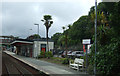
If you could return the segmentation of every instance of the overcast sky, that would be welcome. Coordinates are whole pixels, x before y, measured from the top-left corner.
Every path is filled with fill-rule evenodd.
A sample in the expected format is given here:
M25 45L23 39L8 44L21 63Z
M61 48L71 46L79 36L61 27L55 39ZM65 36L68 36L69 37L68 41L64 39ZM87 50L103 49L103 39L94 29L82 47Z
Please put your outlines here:
M50 37L54 34L58 32L63 32L62 27L64 26L68 26L66 25L71 24L77 20L83 15L87 15L90 10L91 7L95 5L94 0L78 0L80 1L72 0L68 1L56 2L23 2L3 2L2 5L2 13L0 10L0 14L2 14L2 34L5 35L9 35L18 36L22 38L26 38L28 36L32 34L36 34L37 32L37 26L34 25L34 23L38 23L40 25L39 29L41 38L42 37L46 37L46 31L45 27L41 21L42 18L43 20L43 16L47 14L51 15L54 22L50 28L49 31L49 37ZM99 3L102 0L98 0ZM31 29L33 30L30 30Z

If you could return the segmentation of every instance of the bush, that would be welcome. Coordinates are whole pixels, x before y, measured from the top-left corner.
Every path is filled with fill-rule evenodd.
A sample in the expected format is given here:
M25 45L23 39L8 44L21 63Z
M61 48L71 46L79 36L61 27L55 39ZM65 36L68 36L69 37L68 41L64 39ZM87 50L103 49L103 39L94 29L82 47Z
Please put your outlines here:
M94 66L93 65L89 65L87 69L87 72L92 75L94 74L93 69L94 71Z
M40 58L46 58L46 55L44 51L41 51L39 56L37 57Z
M53 57L52 53L53 52L49 51L45 53L46 57L49 58Z
M112 76L116 75L114 76L119 76L119 74L120 70L119 72L120 67L119 62L120 64L120 55L119 57L120 53L119 49L120 51L120 45L119 47L120 43L120 39L114 38L112 38L109 43L109 44L104 45L104 46L99 43L98 42L97 47L96 62L96 73L100 75L109 76L114 75ZM89 60L89 68L88 66L89 70L88 68L89 73L92 73L93 69L92 71L93 68L91 67L94 63L95 59L94 61L94 56L95 52L94 54L94 48L92 48L92 51L90 57L88 58L91 58L87 60Z
M84 59L84 56L80 56L80 59Z
M64 58L62 61L62 64L69 64L69 59L68 58Z

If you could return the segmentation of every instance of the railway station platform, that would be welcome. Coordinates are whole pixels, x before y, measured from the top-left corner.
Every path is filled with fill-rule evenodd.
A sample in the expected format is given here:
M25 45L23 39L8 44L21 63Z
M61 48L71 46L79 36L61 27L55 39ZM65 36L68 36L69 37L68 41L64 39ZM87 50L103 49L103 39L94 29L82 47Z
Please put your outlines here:
M19 60L31 66L36 69L41 71L47 74L53 76L51 75L55 75L56 76L56 75L61 76L65 76L63 75L68 76L74 76L72 75L77 76L90 76L85 74L87 73L83 72L77 71L69 68L69 67L56 64L47 62L45 61L40 60L33 58L22 56L16 55L15 53L8 51L3 51L6 53Z

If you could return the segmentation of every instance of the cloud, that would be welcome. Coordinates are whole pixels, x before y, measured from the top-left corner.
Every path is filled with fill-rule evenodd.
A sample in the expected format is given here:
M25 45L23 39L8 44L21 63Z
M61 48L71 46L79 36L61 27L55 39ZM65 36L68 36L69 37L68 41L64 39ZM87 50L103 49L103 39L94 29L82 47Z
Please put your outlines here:
M90 10L90 7L94 5L94 0L83 0L85 1L77 0L78 1L70 0L72 1L52 2L3 2L2 5L2 31L3 35L10 35L19 36L23 38L26 38L28 35L37 33L37 26L34 25L34 23L38 23L40 26L40 36L45 37L46 37L46 30L43 22L41 22L41 19L43 19L43 16L47 14L50 14L52 17L54 22L52 26L50 27L49 32L49 37L56 33L57 32L62 32L62 26L65 26L72 23L77 20L80 16L85 15L87 15L89 10ZM28 29L32 29L31 31Z

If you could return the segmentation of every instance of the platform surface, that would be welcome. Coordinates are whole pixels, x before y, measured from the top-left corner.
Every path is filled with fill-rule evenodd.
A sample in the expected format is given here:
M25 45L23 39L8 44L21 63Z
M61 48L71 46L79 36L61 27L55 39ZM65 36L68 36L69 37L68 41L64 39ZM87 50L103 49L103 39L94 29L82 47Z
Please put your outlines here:
M73 75L76 76L74 75L85 76L83 75L87 76L85 75L86 73L85 72L81 72L81 71L74 70L66 66L59 65L57 64L51 63L44 61L33 58L23 56L17 55L15 53L7 51L3 51L10 55L24 62L25 63L26 63L31 66L41 71L42 71L47 74L59 74L68 75L66 74L71 75L75 74Z

